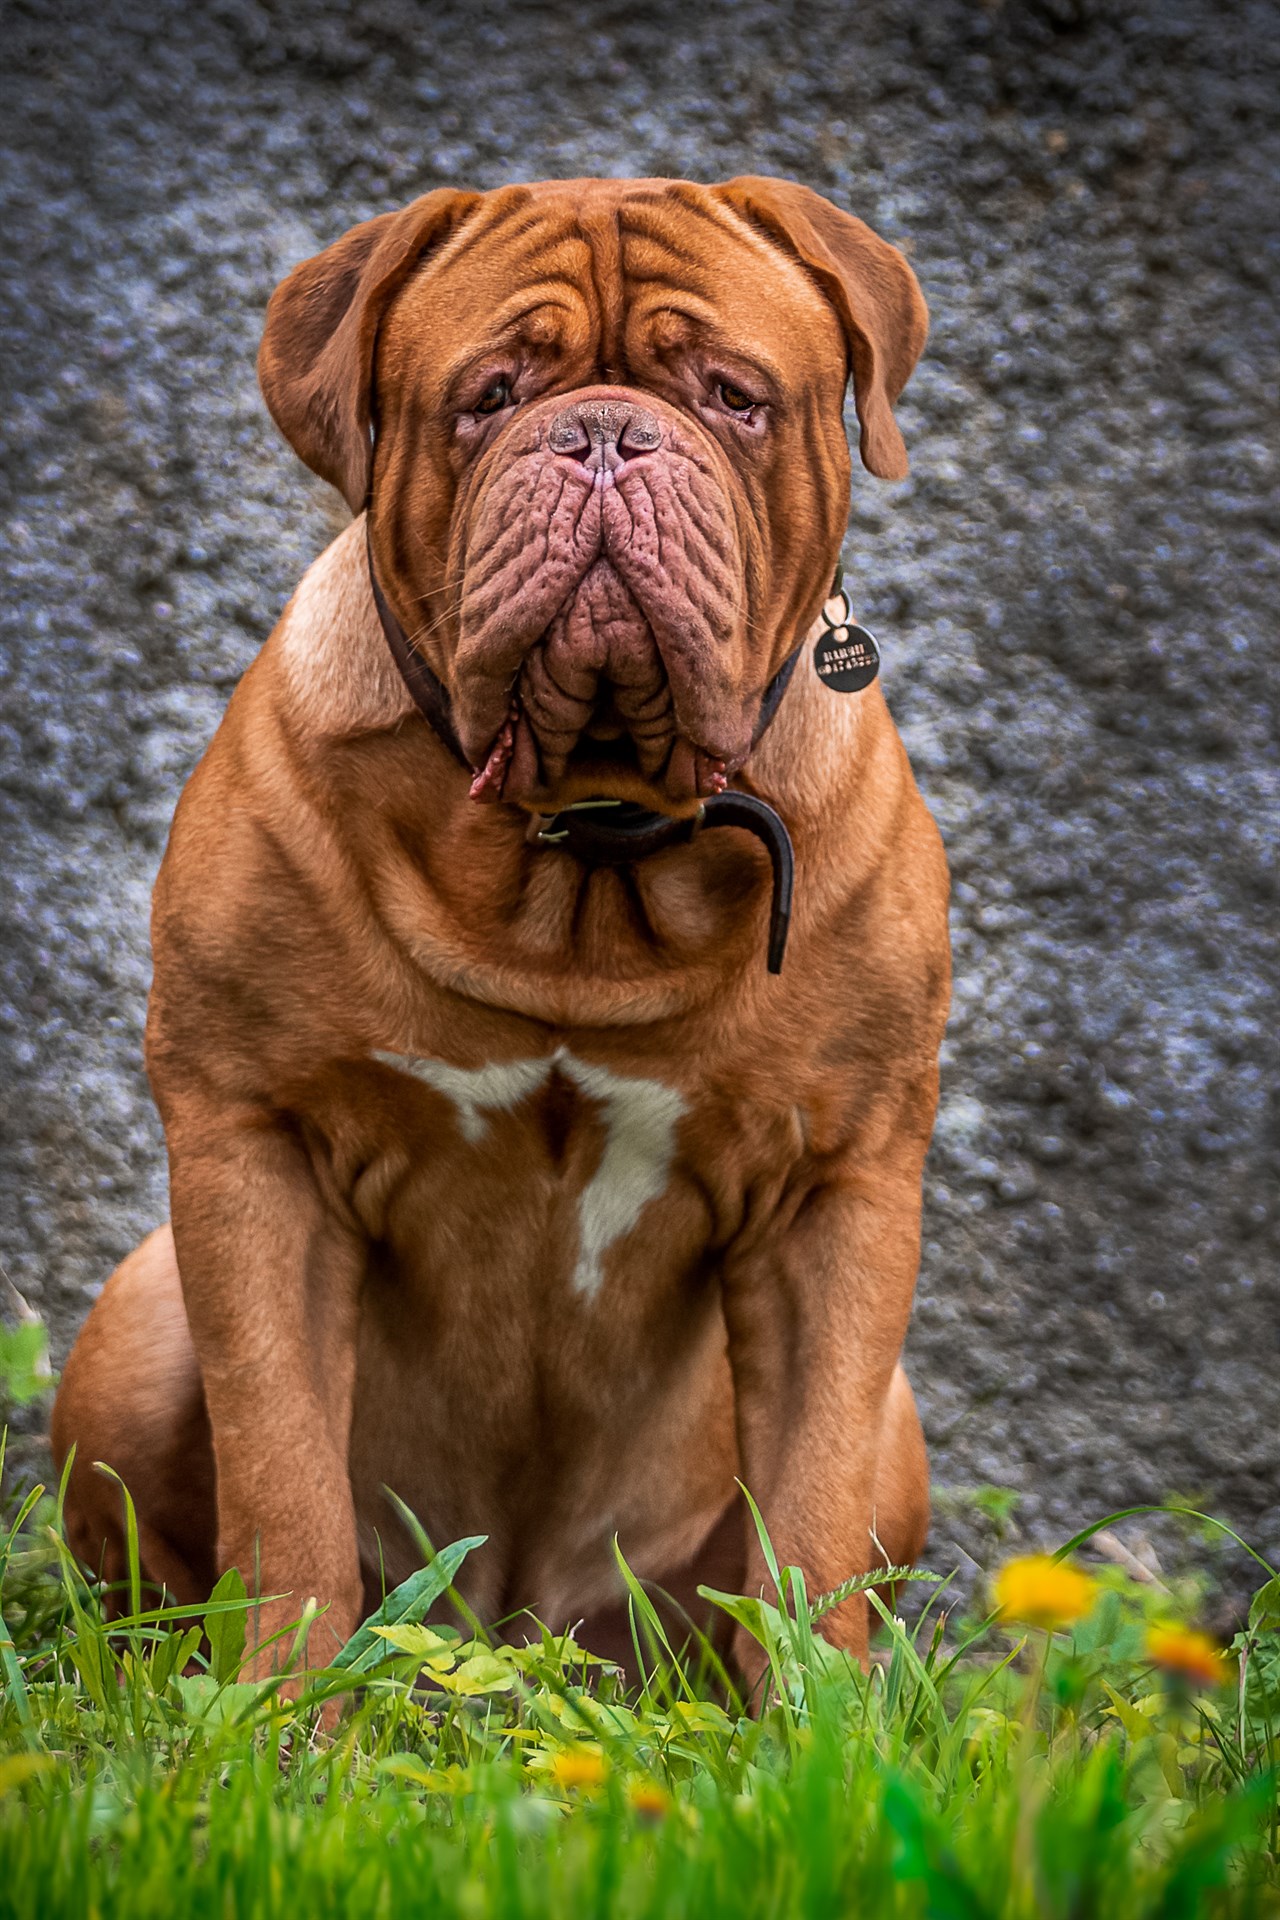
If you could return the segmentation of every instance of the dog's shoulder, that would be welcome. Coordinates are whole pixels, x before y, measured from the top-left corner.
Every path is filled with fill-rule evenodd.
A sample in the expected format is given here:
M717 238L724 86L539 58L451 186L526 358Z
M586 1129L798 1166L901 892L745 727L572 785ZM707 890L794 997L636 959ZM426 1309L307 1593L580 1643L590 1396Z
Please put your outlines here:
M243 677L204 756L179 800L157 890L157 910L179 912L189 925L216 922L232 928L243 920L235 903L258 909L278 891L285 867L314 868L323 848L307 858L307 844L324 838L322 798L327 754L344 742L395 728L413 712L412 702L385 646L370 591L362 521L358 518L321 553L301 579L262 651Z
M412 700L390 654L377 617L369 579L363 516L357 517L330 545L304 574L262 656L271 676L273 698L285 709L292 727L318 740L348 737L392 726L414 710Z

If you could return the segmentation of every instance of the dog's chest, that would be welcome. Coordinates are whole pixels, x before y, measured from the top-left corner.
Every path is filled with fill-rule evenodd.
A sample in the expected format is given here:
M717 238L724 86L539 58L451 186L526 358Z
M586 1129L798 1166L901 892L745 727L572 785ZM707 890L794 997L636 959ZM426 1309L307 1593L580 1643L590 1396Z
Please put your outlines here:
M508 1261L558 1265L566 1274L573 1294L593 1301L639 1236L651 1231L678 1181L681 1125L689 1103L677 1088L658 1078L627 1074L588 1062L562 1047L550 1055L465 1068L427 1056L378 1051L373 1058L401 1081L397 1109L407 1117L409 1177L419 1176L434 1227L461 1247L501 1243Z

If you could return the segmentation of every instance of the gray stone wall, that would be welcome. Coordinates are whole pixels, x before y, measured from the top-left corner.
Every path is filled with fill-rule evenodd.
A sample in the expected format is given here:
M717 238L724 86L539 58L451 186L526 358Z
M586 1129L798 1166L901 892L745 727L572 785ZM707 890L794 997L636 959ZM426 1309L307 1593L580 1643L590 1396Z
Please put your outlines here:
M901 486L857 481L846 553L856 607L883 641L886 688L953 860L956 983L910 1353L941 1487L936 1557L990 1545L967 1487L1016 1487L1025 1536L1055 1541L1113 1506L1192 1494L1280 1555L1280 1289L1276 1258L1277 576L1277 6L1232 0L1015 0L834 4L276 5L133 6L77 0L5 12L0 560L7 576L0 636L0 1257L9 1278L48 1318L59 1357L111 1264L166 1211L162 1143L140 1066L149 888L177 792L295 579L336 527L334 504L277 440L257 396L252 365L265 300L278 277L353 222L437 184L587 173L792 174L839 199L909 251L934 312L931 344L901 412L914 472Z

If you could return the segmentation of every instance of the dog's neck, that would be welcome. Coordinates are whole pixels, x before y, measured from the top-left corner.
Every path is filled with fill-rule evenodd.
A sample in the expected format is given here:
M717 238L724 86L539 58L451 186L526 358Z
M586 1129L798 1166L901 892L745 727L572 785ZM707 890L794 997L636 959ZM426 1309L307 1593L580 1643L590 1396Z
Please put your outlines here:
M555 849L588 865L629 866L689 841L694 833L732 826L758 836L770 854L773 894L766 959L770 974L781 970L789 927L794 879L794 853L786 825L776 810L758 797L731 790L708 796L692 817L675 818L628 803L583 801L548 816L535 837L538 844ZM371 594L389 651L416 706L452 757L473 774L472 797L483 777L478 768L471 767L454 725L449 691L419 651L412 646L380 583L366 514L365 549ZM791 679L806 638L802 634L764 691L752 738L753 751L774 718ZM838 568L832 593L838 592L842 576Z
M722 918L723 888L704 898L701 856L636 871L639 891L657 919L633 952L618 940L627 923L613 915L608 938L594 929L594 907L563 900L574 865L527 845L525 831L495 833L511 809L474 806L455 761L419 715L388 648L372 599L362 520L356 519L305 574L262 660L261 669L277 681L280 718L325 785L342 794L342 807L369 808L368 833L394 832L397 849L406 849L417 832L404 815L404 793L421 792L422 872L400 867L404 897L394 909L397 939L413 948L418 963L442 985L479 1001L544 1018L600 1025L662 1019L719 990L724 967L744 964L766 989L763 942L740 953L741 907ZM820 682L805 647L777 717L738 776L743 788L774 806L790 827L802 881L792 936L828 920L873 866L903 783L905 761L878 688L852 700L832 695ZM858 839L835 860L827 847L852 818L860 821ZM683 959L679 970L661 962L668 925ZM620 883L600 877L582 900L604 898ZM465 902L453 899L463 874L471 876ZM709 850L734 839L716 834L706 843ZM390 780L399 796L391 814Z

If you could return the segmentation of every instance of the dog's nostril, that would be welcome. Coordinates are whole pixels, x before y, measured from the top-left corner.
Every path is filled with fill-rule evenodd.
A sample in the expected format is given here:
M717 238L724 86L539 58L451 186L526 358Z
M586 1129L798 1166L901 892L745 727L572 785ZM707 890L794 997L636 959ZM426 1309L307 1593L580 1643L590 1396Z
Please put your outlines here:
M555 417L548 430L547 443L553 453L577 459L592 467L614 468L624 460L658 449L662 438L661 427L656 417L647 409L627 403L608 401L583 401L565 409Z
M570 410L557 416L548 430L548 445L556 454L586 458L591 452L593 443L591 435L576 411Z
M646 411L637 409L621 423L616 444L621 455L633 455L655 450L661 442L661 432L656 418Z

